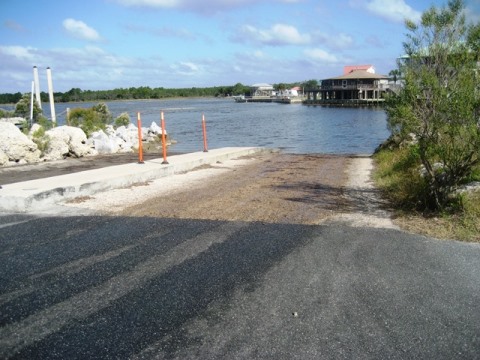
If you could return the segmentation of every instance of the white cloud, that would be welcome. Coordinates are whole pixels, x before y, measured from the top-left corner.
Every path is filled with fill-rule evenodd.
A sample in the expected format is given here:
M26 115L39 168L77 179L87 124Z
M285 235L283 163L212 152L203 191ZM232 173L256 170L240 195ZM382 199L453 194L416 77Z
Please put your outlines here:
M80 39L91 41L98 41L101 39L100 36L96 30L90 27L82 21L69 18L63 21L63 25L66 30L73 36Z
M179 74L184 75L193 75L199 72L200 71L200 67L196 64L191 62L180 62L176 64L174 64L170 67Z
M0 46L0 54L22 60L29 61L34 60L35 56L32 52L36 50L35 49L30 47L16 46Z
M343 33L333 34L335 35L319 32L313 32L312 37L315 41L315 42L323 44L328 47L335 50L342 49L346 49L351 48L354 44L354 39L350 35Z
M125 25L125 29L130 32L139 33L144 33L149 34L153 36L160 37L167 37L180 38L186 40L192 40L196 39L199 35L194 34L185 28L175 27L147 27L142 25L132 24Z
M381 48L385 47L385 43L377 36L375 35L371 35L367 37L366 36L365 43L376 48Z
M300 34L296 28L292 26L283 24L277 24L272 27L271 32L272 37L277 39L277 41L281 41L283 39L286 43L293 44L305 44L310 42L310 35L306 34Z
M14 45L16 46L0 46L0 77L2 81L2 88L4 92L30 91L31 83L33 79L32 68L35 64L39 71L41 90L46 92L46 67L53 69L54 87L56 91L66 91L77 86L83 89L106 89L113 88L120 82L129 84L133 79L114 78L114 72L118 69L130 69L140 60L114 56L97 47L43 49Z
M125 6L140 7L166 8L172 8L177 7L183 5L185 1L179 0L118 0L118 4L119 3Z
M191 62L181 62L180 64L185 68L191 70L189 71L194 71L194 72L199 70L199 67L195 64Z
M421 12L415 10L407 4L406 4L404 0L371 0L365 5L366 9L372 13L377 15L390 21L397 22L402 22L407 19L417 22L421 19Z
M259 59L264 59L266 56L262 51L258 50L253 52L253 57Z
M334 55L329 53L324 50L317 48L313 48L311 49L306 49L304 52L305 55L312 60L317 61L328 63L338 63L339 59Z
M342 33L341 33L336 36L330 38L329 44L334 48L343 49L349 48L353 45L354 41L352 37L349 35Z
M164 8L178 9L208 14L214 13L219 11L233 9L246 6L251 4L268 3L289 3L293 4L302 2L305 0L201 0L203 1L195 0L114 0L118 3L124 6L133 7Z
M243 41L245 40L259 43L267 45L302 45L310 43L311 39L310 34L300 34L298 30L294 26L283 24L275 24L269 29L258 29L251 25L245 25L241 30L241 36L237 40Z

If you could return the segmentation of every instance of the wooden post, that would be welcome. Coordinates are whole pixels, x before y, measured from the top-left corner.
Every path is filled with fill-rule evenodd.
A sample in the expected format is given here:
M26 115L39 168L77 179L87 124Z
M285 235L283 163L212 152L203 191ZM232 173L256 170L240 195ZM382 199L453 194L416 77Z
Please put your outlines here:
M204 147L203 152L208 152L207 141L206 125L205 118L204 114L202 114L202 120L203 138L203 143Z
M140 112L137 112L137 117L138 137L139 141L138 154L139 159L138 162L140 164L144 164L143 155L142 133L142 126L141 121Z
M166 138L165 134L166 130L165 129L165 125L164 114L162 110L161 114L161 118L162 136L162 144L163 156L163 160L162 164L169 164L167 160Z

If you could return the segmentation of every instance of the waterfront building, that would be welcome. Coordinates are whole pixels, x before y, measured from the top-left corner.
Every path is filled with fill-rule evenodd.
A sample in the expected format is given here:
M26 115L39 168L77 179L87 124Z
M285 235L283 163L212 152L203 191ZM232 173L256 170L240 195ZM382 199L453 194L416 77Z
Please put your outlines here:
M251 95L254 97L270 97L275 95L275 91L273 86L269 84L263 83L258 83L260 84L255 84L251 86Z
M307 97L306 103L341 105L357 105L376 104L384 101L384 95L389 89L388 77L380 74L376 74L373 65L352 65L344 67L344 73L340 76L321 80L319 87L316 89L305 89Z

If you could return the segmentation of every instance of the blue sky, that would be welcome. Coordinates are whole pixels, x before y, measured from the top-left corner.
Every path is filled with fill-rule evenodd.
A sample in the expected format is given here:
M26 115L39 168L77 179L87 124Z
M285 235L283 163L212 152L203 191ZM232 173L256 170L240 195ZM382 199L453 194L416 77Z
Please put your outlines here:
M396 58L403 54L402 43L405 39L404 17L417 21L421 13L433 5L442 7L447 1L417 0L130 0L41 0L0 0L0 93L29 92L33 78L32 66L38 66L41 91L47 91L46 68L51 67L54 90L64 92L74 88L85 90L103 90L144 86L172 88L218 86L223 85L291 82L332 77L342 74L344 65L373 64L377 73L386 74L395 67ZM467 18L472 21L480 22L480 0L466 0Z

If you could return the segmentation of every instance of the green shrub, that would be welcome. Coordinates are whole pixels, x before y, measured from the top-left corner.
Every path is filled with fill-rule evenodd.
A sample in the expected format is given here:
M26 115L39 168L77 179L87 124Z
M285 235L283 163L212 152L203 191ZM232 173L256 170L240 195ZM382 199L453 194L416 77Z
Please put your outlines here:
M462 196L462 206L463 210L461 220L461 227L457 230L461 232L458 237L463 240L476 241L480 241L480 192L476 192L471 194Z
M47 134L46 136L46 131L44 127L42 126L36 131L32 134L32 141L36 144L38 149L41 151L41 156L43 156L48 148L49 148L51 139Z
M381 150L374 155L375 167L373 178L377 186L383 193L395 210L397 221L407 230L439 238L469 241L480 241L480 192L472 193L464 193L456 196L450 195L448 206L432 211L426 206L429 196L429 189L427 181L420 175L421 162L417 146ZM479 181L480 173L480 167L476 167L472 173L471 181Z
M465 19L464 4L462 0L452 0L443 8L431 7L422 14L421 22L417 24L411 21L406 22L408 33L404 48L408 57L400 66L404 85L398 95L388 97L386 105L389 128L393 134L402 137L412 133L417 138L419 157L423 166L425 183L429 186L424 203L426 208L435 211L445 209L451 206L451 195L459 185L472 178L472 171L480 162L480 130L478 125L480 109L480 93L477 88L480 81L478 69L478 44L480 44L480 24L469 26Z
M39 127L38 130L37 130L32 134L33 138L40 138L44 136L45 136L46 131L44 127L42 126L43 127Z
M45 131L52 129L55 125L55 124L52 120L48 119L42 115L37 118L37 122L44 130Z
M129 114L126 112L124 112L117 117L114 122L114 126L117 128L121 126L127 126L130 124L131 120Z
M104 103L98 103L92 107L92 109L97 115L101 122L105 124L106 125L111 123L112 121L112 116L109 110L107 105Z
M106 126L111 123L112 117L108 109L107 105L103 103L100 103L89 109L81 108L75 108L70 111L69 116L68 123L73 126L80 127L85 133L88 137L94 132L100 130L105 130Z
M12 111L10 111L0 108L0 118L7 118L14 117L14 112Z
M421 210L425 205L427 199L428 189L425 180L421 175L419 170L421 164L416 146L393 150L383 150L375 154L376 169L374 175L377 185L381 188L385 195L392 203L395 207L407 210Z
M15 106L14 115L28 119L30 118L30 108L31 98L30 94L25 94L16 104ZM36 101L34 101L33 106L33 121L37 121L37 120L42 114L42 110L38 105Z

